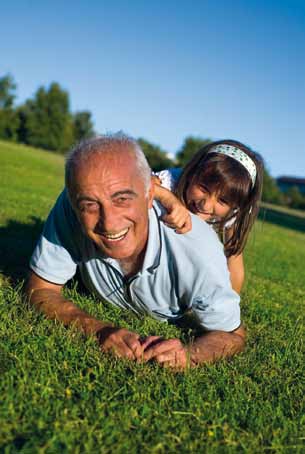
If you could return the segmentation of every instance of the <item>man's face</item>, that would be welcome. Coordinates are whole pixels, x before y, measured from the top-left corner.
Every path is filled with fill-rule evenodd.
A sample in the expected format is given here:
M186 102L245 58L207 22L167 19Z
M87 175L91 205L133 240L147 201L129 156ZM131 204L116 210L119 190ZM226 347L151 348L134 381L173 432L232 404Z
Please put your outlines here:
M152 206L153 194L152 188L146 197L143 180L139 175L135 163L135 156L129 151L122 153L114 153L94 154L86 162L81 164L76 171L73 186L71 190L71 200L79 220L86 235L93 240L101 251L108 256L123 261L136 262L145 250L148 236L148 209Z

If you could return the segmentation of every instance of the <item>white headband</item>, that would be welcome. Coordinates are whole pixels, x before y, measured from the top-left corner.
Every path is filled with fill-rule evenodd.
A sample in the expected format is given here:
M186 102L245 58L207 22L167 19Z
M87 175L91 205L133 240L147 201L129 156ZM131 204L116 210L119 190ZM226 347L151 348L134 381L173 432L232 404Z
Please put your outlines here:
M213 152L223 154L228 156L234 159L244 166L248 172L251 178L253 187L255 183L257 171L256 170L256 166L253 160L243 151L241 149L231 145L220 144L211 148L207 153Z

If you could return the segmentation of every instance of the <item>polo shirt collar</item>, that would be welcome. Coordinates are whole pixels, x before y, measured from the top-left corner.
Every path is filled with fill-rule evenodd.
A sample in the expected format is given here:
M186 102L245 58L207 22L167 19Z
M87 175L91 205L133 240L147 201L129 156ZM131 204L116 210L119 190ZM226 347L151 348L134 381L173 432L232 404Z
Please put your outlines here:
M152 274L158 267L160 263L161 254L162 248L162 243L160 222L158 216L156 209L153 206L149 211L149 229L148 240L144 259L142 269L140 273L147 271Z

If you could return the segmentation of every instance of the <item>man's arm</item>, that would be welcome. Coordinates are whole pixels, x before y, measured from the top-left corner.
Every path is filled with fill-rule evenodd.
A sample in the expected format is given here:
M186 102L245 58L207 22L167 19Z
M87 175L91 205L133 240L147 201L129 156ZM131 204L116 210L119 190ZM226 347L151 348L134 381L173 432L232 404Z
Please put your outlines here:
M109 323L98 320L79 308L71 301L66 299L62 294L63 286L51 283L39 277L35 273L31 272L26 287L25 292L28 300L36 309L45 314L48 318L57 320L63 323L65 326L74 325L87 336L96 335L102 350L114 352L117 356L124 357L131 359L138 359L142 357L143 353L143 348L141 344L139 335L128 330L116 327Z
M221 358L226 358L240 352L244 349L246 337L246 331L242 326L234 331L229 333L221 331L212 331L197 338L194 343L184 347L180 340L176 339L162 340L151 345L144 345L145 348L144 359L148 361L152 359L166 367L170 367L183 369L189 365L192 367L208 362L214 362Z
M225 358L230 357L244 350L246 339L246 332L245 327L241 326L232 332L216 331L212 331L196 338L193 344L188 346L187 349L190 355L191 363L195 365L206 362L213 362L221 358Z

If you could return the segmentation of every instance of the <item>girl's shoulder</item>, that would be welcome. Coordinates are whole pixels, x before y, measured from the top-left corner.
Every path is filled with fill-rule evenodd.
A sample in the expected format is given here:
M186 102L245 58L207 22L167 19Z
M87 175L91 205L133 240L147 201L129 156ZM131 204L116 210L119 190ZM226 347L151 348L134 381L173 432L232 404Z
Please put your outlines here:
M154 176L155 174L160 180L162 188L163 187L172 191L175 189L178 181L182 172L182 168L169 168L171 169L166 169L158 172L154 172Z

